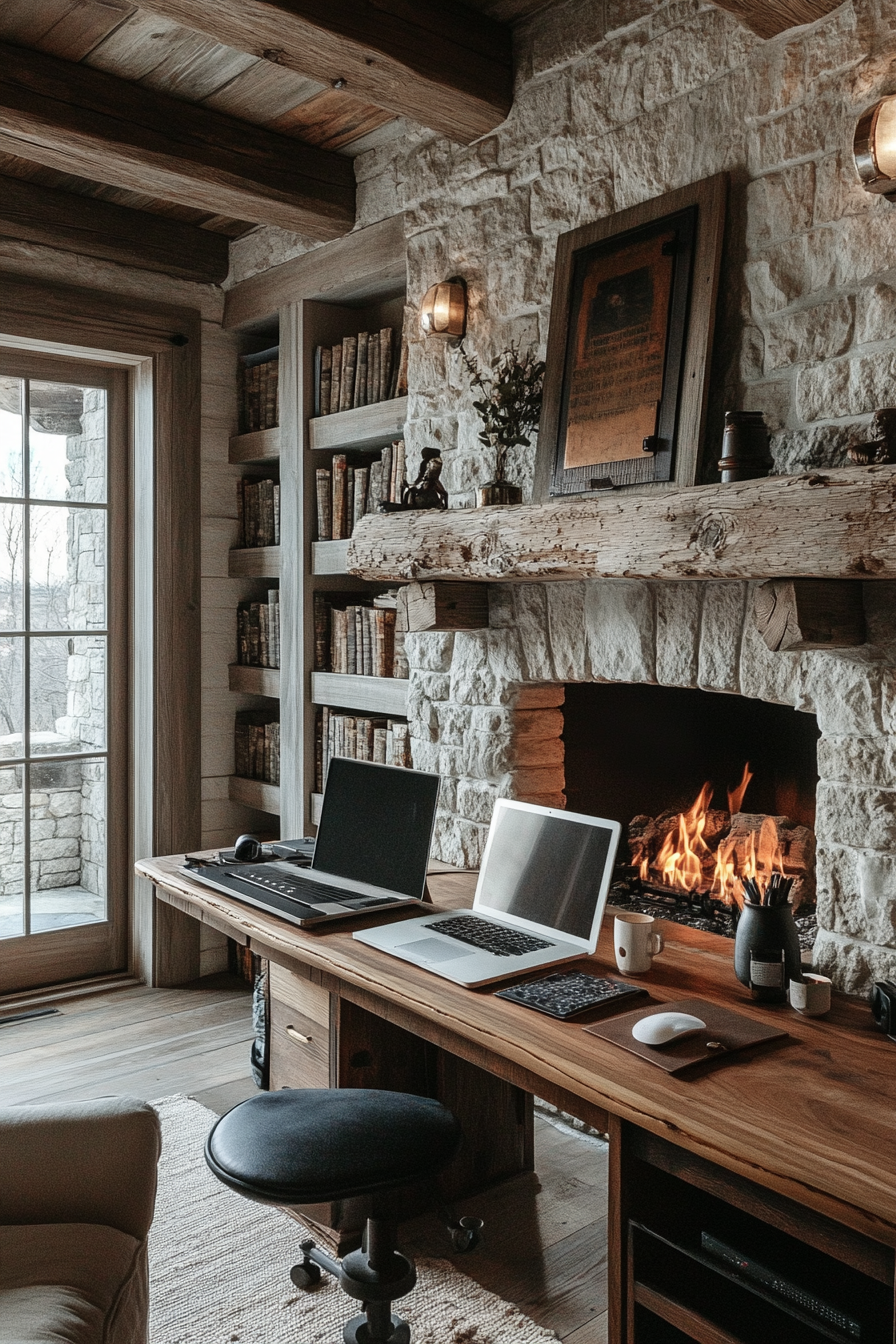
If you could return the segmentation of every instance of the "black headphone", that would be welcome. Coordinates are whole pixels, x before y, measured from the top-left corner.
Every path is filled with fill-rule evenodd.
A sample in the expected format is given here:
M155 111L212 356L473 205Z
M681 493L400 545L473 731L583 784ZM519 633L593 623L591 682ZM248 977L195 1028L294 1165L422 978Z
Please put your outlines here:
M870 999L872 1015L876 1026L887 1035L889 1039L896 1041L896 984L892 981L880 981L873 984Z
M259 861L262 856L262 845L253 835L245 834L238 837L234 846L233 855L235 862L248 862L253 863Z

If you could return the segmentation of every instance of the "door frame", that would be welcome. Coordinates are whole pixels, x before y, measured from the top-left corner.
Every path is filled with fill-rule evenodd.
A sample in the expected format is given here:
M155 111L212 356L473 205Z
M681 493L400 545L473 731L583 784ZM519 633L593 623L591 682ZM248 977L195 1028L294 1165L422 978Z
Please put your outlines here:
M169 854L197 848L201 840L200 715L201 711L199 513L201 358L201 317L195 308L153 303L95 289L70 287L0 272L0 346L125 366L131 387L131 547L134 558L131 587L131 763L129 872L131 876L129 970L150 985L178 984L199 975L199 924L186 914L158 900L150 883L133 878L133 859L154 854Z

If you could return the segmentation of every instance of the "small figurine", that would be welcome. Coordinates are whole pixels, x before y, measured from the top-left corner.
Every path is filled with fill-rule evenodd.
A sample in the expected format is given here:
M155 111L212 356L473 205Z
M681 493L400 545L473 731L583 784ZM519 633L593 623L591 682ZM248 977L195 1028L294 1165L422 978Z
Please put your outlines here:
M856 442L850 445L847 451L850 459L858 465L878 465L896 462L896 408L883 408L877 410L872 418L869 430L869 440L865 442Z
M443 464L439 449L427 447L422 450L421 463L417 478L412 484L402 481L401 502L380 502L379 512L393 512L423 509L439 509L443 510L448 508L448 495L440 479Z

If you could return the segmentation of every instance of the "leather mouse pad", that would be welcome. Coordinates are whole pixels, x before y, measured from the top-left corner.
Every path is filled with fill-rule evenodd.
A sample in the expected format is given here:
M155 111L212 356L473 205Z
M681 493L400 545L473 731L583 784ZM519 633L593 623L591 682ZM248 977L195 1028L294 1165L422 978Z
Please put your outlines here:
M765 1025L734 1011L700 999L690 999L652 1005L582 1028L588 1033L606 1040L648 1061L671 1075L700 1063L723 1063L732 1055L749 1047L788 1037L788 1033L781 1029ZM692 1014L706 1022L706 1029L658 1048L639 1042L631 1035L633 1025L640 1019L663 1012L674 1012ZM707 1046L708 1041L720 1041L721 1048Z

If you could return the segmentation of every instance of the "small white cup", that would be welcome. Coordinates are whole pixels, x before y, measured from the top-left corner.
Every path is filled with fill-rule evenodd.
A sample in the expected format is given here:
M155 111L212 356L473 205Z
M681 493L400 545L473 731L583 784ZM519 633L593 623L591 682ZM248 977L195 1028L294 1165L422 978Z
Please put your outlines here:
M789 984L789 997L791 1006L802 1015L813 1017L826 1014L831 1008L832 981L823 975L804 973L803 982L791 980Z
M625 912L616 915L614 919L614 943L616 963L620 971L633 976L651 971L653 957L663 951L664 943L662 935L656 931L656 920L651 915Z

